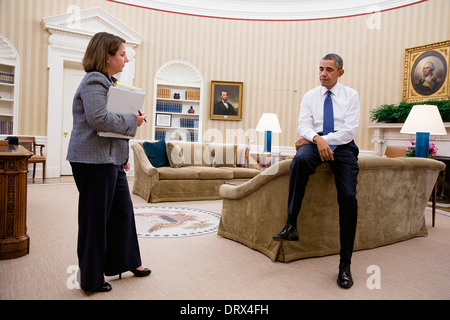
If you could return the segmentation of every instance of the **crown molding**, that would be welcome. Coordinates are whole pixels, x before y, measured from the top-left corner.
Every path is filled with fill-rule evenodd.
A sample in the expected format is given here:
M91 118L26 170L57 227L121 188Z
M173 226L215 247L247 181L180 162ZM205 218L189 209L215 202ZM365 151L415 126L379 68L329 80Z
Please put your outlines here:
M249 20L272 20L277 21L288 20L312 20L337 18L361 15L390 10L426 1L428 0L342 0L338 1L332 0L255 0L192 0L188 1L182 0L109 0L107 1L139 7L169 12L208 17Z

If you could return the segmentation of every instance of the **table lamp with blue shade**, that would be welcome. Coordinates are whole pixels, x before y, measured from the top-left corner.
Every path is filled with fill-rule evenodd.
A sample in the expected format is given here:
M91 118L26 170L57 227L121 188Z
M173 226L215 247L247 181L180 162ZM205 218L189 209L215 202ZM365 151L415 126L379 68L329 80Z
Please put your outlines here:
M427 158L429 151L429 138L430 134L435 135L446 135L447 133L443 122L437 106L433 105L415 105L411 110L400 132L400 133L411 134L416 134L416 157L422 157Z
M263 113L259 121L255 130L261 132L265 132L264 145L264 153L271 153L272 135L272 133L282 133L281 128L278 119L277 114L273 113Z

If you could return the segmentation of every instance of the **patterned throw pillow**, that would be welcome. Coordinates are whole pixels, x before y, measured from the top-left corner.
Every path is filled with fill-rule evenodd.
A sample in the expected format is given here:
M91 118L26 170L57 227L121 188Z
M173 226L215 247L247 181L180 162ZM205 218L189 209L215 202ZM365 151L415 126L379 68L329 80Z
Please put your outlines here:
M237 167L241 167L248 168L249 164L249 159L250 147L238 147L236 153L236 165Z
M184 167L185 163L185 160L182 149L179 145L169 142L167 144L167 156L171 167L173 168L177 168Z

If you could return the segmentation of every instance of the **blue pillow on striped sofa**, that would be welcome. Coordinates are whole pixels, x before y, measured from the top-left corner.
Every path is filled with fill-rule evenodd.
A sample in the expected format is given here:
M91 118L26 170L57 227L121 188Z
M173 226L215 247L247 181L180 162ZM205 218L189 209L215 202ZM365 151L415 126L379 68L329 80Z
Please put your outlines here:
M152 143L148 142L144 142L143 145L144 151L152 165L156 168L163 166L170 166L166 151L166 144L165 140L160 140L160 141Z

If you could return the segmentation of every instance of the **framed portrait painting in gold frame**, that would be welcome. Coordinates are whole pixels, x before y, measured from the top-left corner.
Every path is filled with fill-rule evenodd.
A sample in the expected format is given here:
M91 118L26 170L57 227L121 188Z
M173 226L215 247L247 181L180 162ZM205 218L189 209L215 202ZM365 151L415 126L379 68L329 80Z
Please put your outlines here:
M450 40L431 44L405 49L405 64L403 94L403 100L410 102L433 100L450 99L449 89L450 83L449 79L450 75L449 69L450 53Z
M242 115L243 107L242 103L243 99L243 82L217 81L211 81L211 91L210 114L210 119L217 120L242 120Z

